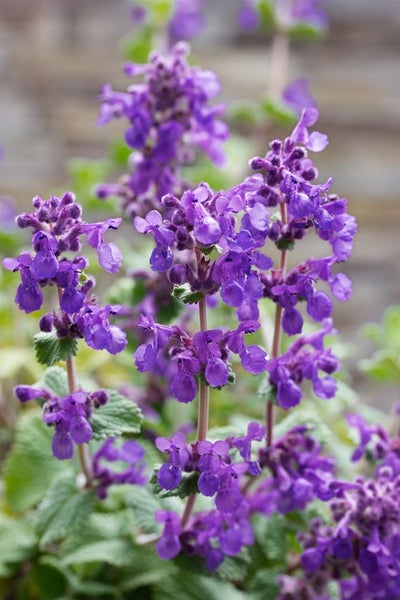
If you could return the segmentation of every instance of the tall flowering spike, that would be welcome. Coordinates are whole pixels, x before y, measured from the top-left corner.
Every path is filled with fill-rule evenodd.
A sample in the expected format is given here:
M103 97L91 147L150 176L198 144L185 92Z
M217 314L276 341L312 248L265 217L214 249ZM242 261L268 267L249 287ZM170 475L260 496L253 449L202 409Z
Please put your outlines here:
M153 51L147 65L126 64L125 72L131 76L143 75L143 82L130 85L127 92L115 92L106 84L99 98L102 103L98 124L102 125L114 118L127 119L128 127L125 133L125 141L135 151L132 156L132 172L123 177L120 184L103 185L98 188L98 195L102 198L114 193L122 198L125 211L132 216L143 213L143 209L159 208L161 198L168 193L181 194L187 185L180 178L179 167L192 163L195 150L199 149L206 153L215 164L223 166L225 158L221 145L228 137L228 128L221 119L224 107L210 103L219 92L219 83L215 74L189 65L186 59L190 48L182 42L175 45L167 56ZM177 8L174 21L176 28L184 11ZM186 13L190 3L184 2Z
M119 327L111 324L109 318L119 312L119 306L98 306L95 297L91 294L95 281L83 274L89 263L84 256L77 254L82 248L82 238L86 238L88 244L97 250L100 265L104 270L113 273L119 269L122 258L120 250L114 243L105 241L105 236L109 229L116 230L123 219L107 219L103 222L87 223L82 218L82 209L71 192L66 192L62 197L52 196L45 201L37 195L33 200L33 213L23 213L17 217L17 223L20 228L32 228L32 252L23 252L16 258L3 258L3 266L10 271L20 271L21 283L18 287L15 300L21 310L29 313L42 308L43 296L41 289L47 286L56 286L59 291L61 314L54 313L46 315L40 321L41 330L49 334L54 328L59 338L69 337L84 338L89 346L97 350L105 349L113 355L124 349L127 343L126 336ZM64 436L60 436L60 444L67 443Z
M302 335L290 346L286 352L277 358L271 358L266 367L269 374L269 381L276 391L278 404L283 408L287 409L299 404L302 394L300 384L306 378L311 382L315 394L319 397L325 399L331 398L336 394L337 382L331 375L338 370L339 361L329 348L324 350L323 343L324 336L335 333L331 319L323 321L323 326L321 330L308 335Z

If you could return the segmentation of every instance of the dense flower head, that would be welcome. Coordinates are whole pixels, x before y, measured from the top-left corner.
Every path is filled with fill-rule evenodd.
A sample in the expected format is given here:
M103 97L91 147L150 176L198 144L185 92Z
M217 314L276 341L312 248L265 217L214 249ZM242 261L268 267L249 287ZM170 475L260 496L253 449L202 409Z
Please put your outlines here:
M17 386L14 391L15 396L22 402L26 402L35 399L43 401L42 412L43 421L49 426L54 426L55 431L52 442L52 454L60 460L71 459L74 453L74 445L81 444L89 442L92 436L92 430L90 419L94 409L106 404L108 400L108 394L104 389L88 393L80 389L65 396L57 396L45 388L37 388L33 386Z
M400 445L397 438L391 438L380 425L368 425L360 415L352 415L349 420L351 425L357 427L361 434L360 445L352 456L356 461L364 455L368 446L376 465L375 475L367 478L359 476L353 481L335 480L330 486L331 494L329 507L331 515L330 525L317 518L312 521L308 532L303 532L298 536L302 547L300 566L303 573L286 581L285 585L294 591L307 590L307 598L319 593L324 597L329 581L337 580L341 600L370 600L396 600L400 594L400 557L399 553L400 533L400 509L398 501L400 486ZM296 595L283 595L278 598L296 598Z
M160 437L156 439L156 447L169 455L168 461L157 471L157 481L161 488L167 490L175 489L181 482L184 475L191 473L197 473L197 488L203 496L214 499L215 508L195 514L183 528L175 513L157 513L157 519L166 524L157 547L160 558L169 558L177 555L181 550L190 556L197 555L204 557L206 566L209 571L215 570L227 556L236 556L245 545L251 545L254 541L254 533L250 522L251 510L243 491L244 476L247 474L254 477L260 474L261 469L252 446L253 442L259 442L264 438L265 428L257 423L251 422L245 435L236 437L230 436L224 440L211 441L203 440L187 444L183 433L179 432L173 435L171 439Z
M49 332L54 328L59 337L71 337L84 338L88 345L96 349L105 349L114 354L125 348L127 342L125 334L116 326L109 323L109 317L119 312L119 306L98 306L96 298L91 293L96 281L84 272L88 265L88 260L78 253L82 248L82 238L86 238L87 244L96 250L100 266L109 273L114 273L119 269L122 259L122 255L118 247L112 242L105 242L105 236L109 229L116 230L123 219L110 218L96 223L83 222L81 206L76 202L73 193L67 192L60 198L53 196L43 201L38 195L33 200L33 213L23 213L16 218L20 228L32 228L32 252L25 251L15 258L5 258L2 263L6 269L20 272L21 282L17 289L15 300L20 309L28 313L38 310L42 307L43 297L42 288L49 286L57 286L61 312L56 311L41 316L40 327L43 332Z
M280 356L269 360L266 367L269 374L269 382L275 391L278 405L286 409L298 405L302 396L301 383L305 378L311 382L314 393L322 399L328 399L334 397L337 389L337 382L331 375L338 370L339 361L330 348L324 349L323 344L324 337L335 332L332 323L332 319L325 319L322 329L313 333L299 336L293 344Z
M332 459L324 455L320 444L310 433L310 428L303 424L292 429L266 449L261 449L259 459L261 467L268 469L270 475L265 477L249 498L253 511L260 512L267 516L277 511L284 514L298 509L303 510L312 501L316 498L326 501L334 496L333 479L334 464Z
M116 441L112 438L108 438L96 452L93 456L92 461L96 493L102 499L107 497L109 487L114 484L127 484L142 485L146 483L147 479L145 472L146 468L145 455L145 450L137 441L132 439L125 441L120 445L116 445Z
M241 321L259 319L259 301L266 296L283 308L282 327L289 336L303 332L303 317L297 306L303 302L309 316L318 323L329 317L333 307L331 296L341 301L347 301L351 294L351 282L345 274L335 272L336 265L349 257L356 228L355 219L345 212L348 201L328 194L331 180L321 184L313 183L318 173L308 155L308 151L320 151L327 145L325 134L309 130L317 119L318 111L313 107L304 109L291 135L284 140L273 140L265 157L257 157L251 160L251 167L259 172L246 178L244 182L228 190L215 192L204 182L179 197L169 193L162 198L164 212L153 209L144 217L136 216L133 223L140 233L149 234L154 238L155 246L150 258L150 266L155 272L167 273L172 284L186 286L194 293L207 296L219 293L224 303L236 309L236 316ZM304 237L308 231L314 231L324 241L329 242L333 254L317 259L311 258L284 273L263 250L267 242L274 244L281 251L287 250ZM326 289L319 289L320 281Z
M170 326L155 323L151 315L141 315L137 326L148 332L152 339L138 347L134 354L135 364L139 371L143 372L150 371L159 375L167 356L175 368L169 368L170 391L171 395L181 402L190 402L195 398L197 391L197 378L203 377L207 384L218 389L231 382L232 376L230 369L230 353L238 354L243 368L252 373L257 374L265 371L267 363L266 353L260 346L254 345L247 346L244 341L244 334L256 331L260 325L254 321L248 321L241 323L237 329L225 331L221 329L216 329L197 332L192 337L183 329L176 325Z
M132 216L152 207L159 207L162 196L171 192L180 194L185 186L180 179L179 166L192 163L195 149L201 149L217 166L223 166L225 159L221 144L228 136L227 126L219 119L223 112L223 105L211 105L210 101L219 93L220 85L214 72L190 66L187 61L189 47L183 42L175 45L167 56L154 52L150 55L148 64L125 64L125 72L130 76L143 75L143 82L131 85L126 92L116 92L108 85L104 86L100 99L102 103L98 124L102 125L114 118L125 118L130 124L125 133L125 142L134 151L131 157L132 171L122 179L121 183L101 186L97 190L100 197L116 194L122 197L125 211Z

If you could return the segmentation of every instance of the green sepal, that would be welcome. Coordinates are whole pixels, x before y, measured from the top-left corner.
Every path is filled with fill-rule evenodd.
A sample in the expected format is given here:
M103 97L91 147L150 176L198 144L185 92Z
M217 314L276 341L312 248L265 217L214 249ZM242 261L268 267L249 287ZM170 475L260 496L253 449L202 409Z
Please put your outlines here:
M184 473L181 481L179 485L175 488L171 490L162 489L157 480L157 472L155 472L150 480L150 484L152 484L154 492L161 498L179 497L179 498L183 499L191 495L198 493L197 483L199 475L196 471L189 474Z
M172 294L174 298L181 301L185 304L198 304L203 297L203 293L200 291L193 292L190 288L190 284L186 283L182 285L175 285Z
M274 243L279 250L284 251L291 251L294 249L295 245L295 241L291 239L284 239L282 238Z
M48 333L40 332L35 335L33 339L36 357L39 363L47 366L51 366L60 361L65 361L77 354L78 347L78 343L75 338L59 337L53 332Z

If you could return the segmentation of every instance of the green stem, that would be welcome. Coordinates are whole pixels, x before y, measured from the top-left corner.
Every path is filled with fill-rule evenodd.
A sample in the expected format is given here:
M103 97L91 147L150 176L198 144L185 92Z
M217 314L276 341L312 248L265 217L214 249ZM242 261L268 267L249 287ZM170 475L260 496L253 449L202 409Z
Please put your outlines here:
M206 440L208 428L209 416L209 388L203 379L202 379L199 384L198 414L197 427L197 441L202 441ZM192 495L188 496L184 511L181 519L182 527L186 525L194 507L197 498L196 493ZM199 303L199 323L200 331L205 332L207 329L207 309L206 300L203 296ZM196 251L197 264L199 265L201 258L201 254L197 249Z
M197 429L197 441L202 441L206 439L208 427L209 413L209 388L202 379L199 384L198 420ZM200 331L207 331L207 326L206 301L203 297L199 303Z
M77 444L78 454L82 472L84 474L86 481L86 485L89 486L92 478L92 466L89 451L87 444ZM66 360L66 364L68 387L69 394L73 394L78 388L76 370L76 364L74 358L71 357ZM59 301L60 300L62 292L61 288L57 288Z
M280 354L282 331L281 323L283 311L281 305L277 303L275 309L274 330L271 354L273 358L277 358ZM266 432L266 443L267 447L271 446L273 438L273 430L275 418L274 412L274 403L271 401L267 401L266 406L265 420ZM280 256L280 268L281 278L284 279L286 275L287 267L287 250L282 250ZM287 207L285 201L281 200L280 207L282 224L287 224Z

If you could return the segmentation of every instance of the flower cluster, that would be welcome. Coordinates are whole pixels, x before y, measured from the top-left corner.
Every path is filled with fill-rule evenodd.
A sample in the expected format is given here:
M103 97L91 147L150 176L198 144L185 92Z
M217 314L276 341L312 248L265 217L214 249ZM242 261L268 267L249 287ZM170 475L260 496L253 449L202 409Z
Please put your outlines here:
M205 440L196 442L187 447L184 434L177 432L170 440L162 437L156 439L156 445L159 450L168 453L168 462L162 465L157 474L157 481L161 488L167 490L175 489L189 473L196 473L198 491L204 496L210 498L214 497L215 509L195 514L183 528L177 515L169 511L158 513L157 520L164 523L164 531L156 547L161 558L172 558L182 550L186 554L204 556L207 568L211 571L216 569L223 560L225 555L233 556L238 554L243 546L251 544L254 538L252 527L250 523L250 506L241 489L243 477L247 472L251 477L260 474L261 468L256 458L252 456L252 444L263 439L265 428L254 422L249 424L246 435L213 442Z
M236 556L245 545L250 545L255 541L250 518L257 512L267 516L275 512L286 513L298 509L302 510L315 498L326 501L334 496L336 488L333 472L333 461L322 454L321 446L310 434L308 426L298 426L273 443L269 449L261 448L256 456L252 450L253 443L262 441L266 429L253 421L248 427L246 435L237 437L230 436L224 440L214 441L198 441L188 446L182 433L175 434L171 439L157 438L156 443L158 450L168 453L168 462L162 465L157 474L157 481L161 488L167 490L175 489L189 474L195 473L197 489L203 496L214 499L215 507L208 511L202 511L193 516L187 523L181 523L175 514L170 511L159 513L158 520L164 523L164 530L157 547L160 558L172 558L181 551L186 554L203 556L208 570L214 571L226 556ZM255 488L248 483L261 474L265 476Z
M296 406L300 401L302 395L301 384L304 379L308 379L312 384L313 391L319 398L326 399L334 398L337 388L337 381L330 375L339 369L339 361L330 348L324 350L323 343L324 336L335 333L331 319L326 319L321 330L307 335L300 335L285 353L276 358L272 358L268 361L266 369L269 373L269 382L275 392L278 405L286 409Z
M99 306L91 292L95 284L95 280L85 275L84 271L88 265L88 260L78 253L82 247L82 236L86 238L86 243L97 251L100 266L109 273L114 273L119 269L122 259L122 255L118 247L112 242L106 242L104 237L109 229L116 230L121 222L120 218L115 219L111 218L95 223L88 223L82 220L82 210L71 192L67 192L60 198L53 196L44 201L37 195L33 200L33 212L20 214L17 218L17 225L22 228L29 228L33 229L32 242L33 252L23 252L16 258L5 258L2 263L6 269L20 272L21 282L17 289L15 300L20 309L28 313L38 310L42 307L43 299L42 287L55 286L58 291L61 312L51 312L43 315L40 321L40 327L43 332L49 332L54 328L59 337L83 338L90 347L100 350L105 349L113 355L126 347L126 336L117 326L110 324L109 318L119 312L119 306ZM72 252L75 256L70 258Z
M124 211L130 216L146 213L152 206L159 207L162 196L171 192L181 194L183 187L178 168L193 161L194 151L197 148L205 152L216 165L223 166L225 159L221 144L228 136L227 126L219 119L224 110L222 105L210 105L210 101L219 93L220 87L216 76L213 72L190 66L186 59L190 48L183 42L174 46L168 55L164 56L156 52L152 53L148 64L126 64L124 72L133 77L144 75L143 83L131 85L126 92L115 92L109 85L105 85L100 96L102 104L98 124L102 125L114 118L124 118L130 123L125 133L125 141L134 151L131 156L132 172L123 178L120 183L100 185L97 189L98 197L117 195L122 198Z
M55 395L47 389L24 385L16 387L14 391L16 397L23 403L34 399L43 401L43 421L49 426L54 426L55 431L52 442L52 451L54 456L60 460L72 458L74 451L74 444L83 444L89 442L92 436L92 428L90 422L90 418L93 412L93 408L98 408L106 404L109 398L108 393L102 389L89 393L80 389L65 396L60 397Z
M371 444L371 455L378 464L374 477L367 478L360 476L351 482L337 480L330 486L331 494L330 508L333 526L328 525L317 519L312 522L309 532L298 534L303 549L299 563L305 575L297 577L285 577L284 590L292 589L292 593L282 594L279 598L294 599L301 590L307 590L310 598L319 592L323 598L330 580L337 581L341 599L377 599L396 600L400 594L400 558L398 550L400 539L400 509L398 501L400 486L400 447L398 438L391 438L381 426L369 425L358 415L352 415L349 421L361 431L361 443L353 455L353 460L357 460L365 454L367 445Z
M146 483L147 479L145 474L146 464L144 459L145 451L143 447L137 442L131 439L126 441L119 447L115 444L114 438L108 438L93 456L92 462L93 468L93 476L96 482L95 487L97 495L102 499L106 498L108 494L108 488L114 484L131 484L142 485ZM110 462L114 465L122 464L126 468L116 469L111 469Z
M315 498L326 501L334 496L334 464L332 459L323 455L320 444L310 434L310 426L300 425L291 430L281 438L275 441L270 448L260 450L260 465L270 471L270 476L265 478L255 490L251 497L252 509L267 516L276 512L284 514L298 509L303 510Z
M151 334L152 340L139 346L134 355L136 368L141 372L151 371L155 373L165 373L164 366L166 362L171 361L171 365L168 371L171 395L179 401L186 403L191 401L195 398L197 390L196 378L202 377L209 386L219 388L230 382L232 376L229 366L230 351L239 355L243 368L253 374L264 372L267 364L265 351L259 346L255 345L246 346L244 342L244 334L256 331L260 325L256 322L248 321L240 324L236 330L228 330L216 329L197 332L192 336L177 325L168 326L155 323L151 315L142 315L139 320L139 327Z
M355 218L345 212L347 201L327 194L331 181L320 184L311 183L319 174L307 154L307 150L320 151L327 145L326 135L316 132L309 133L308 127L316 122L318 114L317 109L309 108L304 110L291 136L282 141L276 140L270 144L270 150L264 158L258 157L251 160L252 168L264 172L249 177L241 184L225 191L214 193L205 183L184 193L181 198L169 195L164 196L162 202L169 215L166 219L158 210L151 210L145 218L137 216L133 222L139 232L153 235L155 246L149 261L152 269L159 272L169 271L169 279L175 284L190 286L191 291L209 295L219 291L224 302L236 308L239 320L258 319L258 301L266 296L281 306L284 312L282 327L290 335L302 332L303 318L295 306L305 300L308 314L316 321L321 321L332 313L332 301L324 291L316 289L316 281L321 280L329 286L331 294L338 300L347 300L351 292L351 284L345 273L334 274L333 266L349 257L356 228ZM312 228L321 239L330 243L334 255L321 259L310 259L286 273L273 268L273 260L261 252L267 240L273 243L282 251L291 247ZM176 252L217 247L219 254L217 258L211 259L208 251L200 264L181 263L175 256Z

